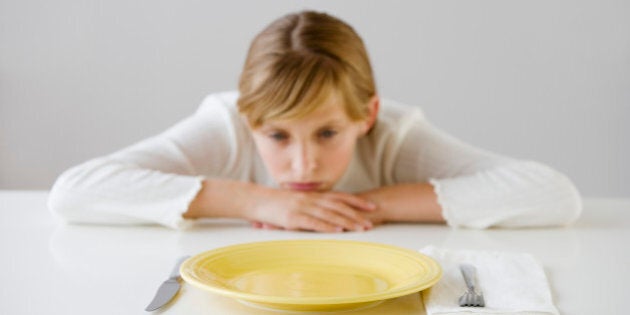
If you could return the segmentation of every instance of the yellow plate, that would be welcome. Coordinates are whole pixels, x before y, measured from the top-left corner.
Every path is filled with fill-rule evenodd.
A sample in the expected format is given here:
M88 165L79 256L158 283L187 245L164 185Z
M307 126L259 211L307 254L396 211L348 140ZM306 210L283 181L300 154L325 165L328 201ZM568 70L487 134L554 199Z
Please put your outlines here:
M180 272L186 282L203 289L239 300L248 304L269 309L293 311L336 311L368 307L386 299L395 298L423 290L435 284L441 277L442 271L439 265L432 259L416 251L375 243L333 240L291 240L249 243L231 246L208 251L189 258L181 265Z

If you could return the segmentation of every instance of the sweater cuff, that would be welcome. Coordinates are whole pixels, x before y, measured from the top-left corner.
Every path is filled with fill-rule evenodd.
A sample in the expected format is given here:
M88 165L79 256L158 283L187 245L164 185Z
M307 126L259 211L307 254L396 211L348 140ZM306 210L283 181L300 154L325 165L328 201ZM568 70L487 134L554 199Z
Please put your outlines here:
M183 214L187 212L190 204L201 190L203 178L201 177L194 178L190 178L190 187L178 197L173 200L171 206L165 204L162 217L158 219L157 223L174 229L183 230L191 228L196 220L192 219L187 219L183 217Z
M578 218L582 208L580 195L575 187L566 176L540 163L519 161L491 169L460 177L440 179L433 178L429 181L433 185L443 212L443 216L449 225L453 227L464 227L481 229L495 226L511 227L551 226L569 224Z

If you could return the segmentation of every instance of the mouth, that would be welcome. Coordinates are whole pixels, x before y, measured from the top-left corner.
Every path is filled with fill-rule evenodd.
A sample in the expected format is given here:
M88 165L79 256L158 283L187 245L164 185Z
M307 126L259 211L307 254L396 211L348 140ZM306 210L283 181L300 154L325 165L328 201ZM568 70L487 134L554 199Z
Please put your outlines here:
M289 182L291 183L286 183L285 186L286 187L292 190L301 191L315 191L319 190L323 183L319 182Z

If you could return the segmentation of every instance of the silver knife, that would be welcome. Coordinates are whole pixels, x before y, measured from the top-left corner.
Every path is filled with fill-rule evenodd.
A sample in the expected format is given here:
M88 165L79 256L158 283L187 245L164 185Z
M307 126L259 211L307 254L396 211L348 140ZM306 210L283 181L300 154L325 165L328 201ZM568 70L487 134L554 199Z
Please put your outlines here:
M151 302L144 310L148 312L156 310L167 304L176 295L180 288L180 276L179 272L180 266L190 256L184 256L179 258L174 269L173 269L169 278L161 284L154 298Z

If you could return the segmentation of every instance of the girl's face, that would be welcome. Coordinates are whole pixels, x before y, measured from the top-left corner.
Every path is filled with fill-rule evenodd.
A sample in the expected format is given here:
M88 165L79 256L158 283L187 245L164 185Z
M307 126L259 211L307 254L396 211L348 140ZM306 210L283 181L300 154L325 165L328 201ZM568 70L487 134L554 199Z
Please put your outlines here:
M253 137L260 155L269 172L281 188L302 191L329 191L344 174L352 158L357 140L368 131L373 122L371 118L364 121L352 121L347 115L342 105L333 98L328 102L324 104L311 113L299 119L276 119L267 121L259 127L252 130ZM379 105L376 99L375 112Z

